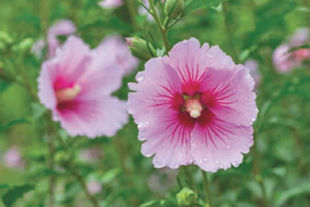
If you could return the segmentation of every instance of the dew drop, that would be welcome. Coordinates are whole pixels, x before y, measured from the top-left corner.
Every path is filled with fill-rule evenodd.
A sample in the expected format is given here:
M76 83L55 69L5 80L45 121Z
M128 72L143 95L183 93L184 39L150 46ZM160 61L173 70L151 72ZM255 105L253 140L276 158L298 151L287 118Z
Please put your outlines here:
M148 126L149 122L146 121L146 122L139 123L138 125L138 129L144 128L144 127Z
M229 146L226 146L226 149L229 150L231 149L231 146L227 145Z
M209 160L206 158L204 158L203 161L206 162Z
M144 78L144 72L138 72L136 76L136 80L137 82L141 82Z
M218 165L219 163L219 161L215 161L215 164Z
M241 163L238 161L233 161L233 164L235 167L239 165Z

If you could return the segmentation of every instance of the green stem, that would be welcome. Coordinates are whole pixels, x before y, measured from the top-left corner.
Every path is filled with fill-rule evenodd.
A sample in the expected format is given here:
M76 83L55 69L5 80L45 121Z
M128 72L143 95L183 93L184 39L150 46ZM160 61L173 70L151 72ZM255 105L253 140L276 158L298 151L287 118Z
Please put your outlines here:
M49 12L48 14L49 8L48 10L49 6L48 0L41 0L40 3L41 3L40 5L42 25L42 31L45 33L47 31L48 25L48 20Z
M196 187L195 184L193 177L190 171L188 166L184 166L184 172L189 184L192 190L193 189L196 193L198 192Z
M38 98L36 92L31 85L26 73L25 70L24 66L20 65L18 66L20 69L20 71L19 71L23 81L24 85L34 101L38 101Z
M133 0L126 0L126 3L127 7L131 20L132 23L135 28L137 28L136 19L136 8L135 1Z
M149 0L150 7L151 11L151 15L152 15L160 31L165 48L166 53L171 50L167 36L167 29L163 26L157 13L156 8L154 4L153 0Z
M208 207L213 207L212 199L210 190L209 185L209 184L206 172L202 170L201 169L203 180L203 185L205 190L206 196L206 200Z
M113 142L115 146L117 152L118 150L118 155L120 162L120 164L124 172L128 175L132 174L131 173L131 172L126 166L126 155L127 155L125 146L124 145L121 141L125 139L120 139L123 137L116 137L116 138L112 140L114 141Z
M260 158L258 152L257 154L257 149L256 144L254 144L253 149L253 171L254 177L256 181L259 185L261 189L262 193L262 201L261 199L262 205L267 207L269 206L267 197L267 193L262 179L260 175L260 171L259 162Z
M87 188L86 182L85 181L82 175L78 172L74 166L71 166L71 164L74 164L72 163L70 164L69 165L70 169L72 173L79 183L83 189L87 197L91 202L94 207L99 207L99 203L97 199L92 195L89 192Z
M65 167L69 170L79 183L83 190L86 196L91 203L92 203L93 207L99 207L99 201L92 195L88 191L86 183L83 177L78 171L73 161L72 162L73 155L72 151L68 145L60 136L56 136L58 141L59 141L64 148L69 152L71 153L70 158L64 166Z
M228 3L227 1L223 3L223 13L225 25L225 27L228 39L232 54L233 59L236 61L238 60L238 55L234 42L234 37L231 27L231 22L229 21L228 12Z
M50 170L54 171L55 165L54 154L55 156L55 147L53 141L54 127L50 117L47 117L46 122L47 120L47 129L48 135L47 133L48 151L48 166ZM56 179L54 175L51 175L49 179L49 185L48 196L49 194L48 201L48 207L53 207L54 205L55 189L55 185Z

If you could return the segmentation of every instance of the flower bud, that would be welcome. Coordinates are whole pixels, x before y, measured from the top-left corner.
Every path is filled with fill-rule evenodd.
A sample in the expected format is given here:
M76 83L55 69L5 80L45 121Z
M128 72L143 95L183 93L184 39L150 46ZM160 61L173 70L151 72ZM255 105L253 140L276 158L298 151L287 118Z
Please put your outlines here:
M143 60L147 60L153 57L153 54L155 54L155 51L152 45L144 40L140 38L136 37L128 37L130 38L125 38L129 48L132 54L137 57Z
M168 17L173 18L178 16L182 14L185 8L185 1L183 0L166 0L165 7L165 11Z
M194 206L198 201L198 197L196 193L190 189L185 187L176 195L177 200L177 204L180 206Z

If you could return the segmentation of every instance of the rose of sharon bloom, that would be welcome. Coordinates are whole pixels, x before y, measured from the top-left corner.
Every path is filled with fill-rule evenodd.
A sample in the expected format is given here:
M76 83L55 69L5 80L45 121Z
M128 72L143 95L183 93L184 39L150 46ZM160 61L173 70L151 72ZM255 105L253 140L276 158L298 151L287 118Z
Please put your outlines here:
M157 169L165 166L175 169L182 165L196 164L205 171L214 172L220 169L226 169L232 166L238 166L242 161L244 153L248 153L250 148L253 144L253 131L252 124L258 112L255 101L256 95L253 91L254 83L247 68L241 65L235 65L231 58L224 53L218 46L209 47L206 42L201 48L198 39L192 38L176 44L170 52L169 56L153 58L146 63L144 72L138 73L136 78L139 83L130 83L129 86L134 92L129 93L128 108L138 126L139 131L138 138L143 141L142 154L148 157L154 155L153 164Z
M255 87L258 87L259 83L260 85L261 79L261 75L258 69L258 65L259 66L257 61L253 59L248 59L244 64L244 66L248 68L250 72L250 74L252 77L255 83Z
M294 47L302 46L304 44L310 43L310 33L309 29L303 28L297 30L295 34L291 37L290 43L286 43L282 45L279 46L275 51L273 55L273 62L275 67L279 72L284 73L290 72L293 69L302 65L303 61L308 60L310 60L310 49L306 48L299 49L292 52L289 52L290 49Z
M100 4L98 5L104 8L109 8L107 9L112 8L110 9L115 8L121 6L123 4L123 0L103 0L101 1L97 4Z
M102 189L102 185L97 181L91 181L87 183L87 188L88 192L92 195L100 193Z
M11 168L22 168L24 167L24 163L21 156L19 149L16 147L12 147L5 153L4 157L4 161L5 165Z
M133 56L132 55L129 49L127 44L120 36L115 35L106 37L98 47L97 50L102 52L103 53L108 53L111 59L112 57L121 70L123 74L127 74L131 72L138 67L139 62L138 59Z
M85 135L92 138L97 136L104 135L111 136L127 122L128 116L126 112L126 103L110 96L110 94L121 86L121 74L115 63L108 57L109 54L99 52L95 50L91 51L87 45L79 38L72 36L67 40L62 47L57 50L55 57L48 60L43 63L41 72L38 80L39 84L39 98L43 105L52 111L54 121L60 121L62 127L72 136L79 135Z
M56 38L61 35L68 35L72 34L76 31L76 27L74 25L72 21L64 19L59 21L51 27L49 28L47 37L47 41L49 49L49 57L53 57L55 54L56 50L60 45L60 41Z

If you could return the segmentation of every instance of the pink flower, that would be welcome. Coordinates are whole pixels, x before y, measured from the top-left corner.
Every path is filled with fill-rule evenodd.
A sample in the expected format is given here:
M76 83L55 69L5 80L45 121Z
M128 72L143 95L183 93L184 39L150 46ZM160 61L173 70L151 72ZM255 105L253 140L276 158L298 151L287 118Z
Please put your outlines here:
M106 8L115 8L121 6L123 4L123 0L103 0L98 3L101 7Z
M55 54L56 50L60 45L60 41L56 38L61 35L68 35L72 34L77 30L71 20L61 20L59 21L51 27L49 28L48 32L47 39L49 50L49 57L53 57Z
M16 147L12 147L5 153L4 158L5 165L11 168L23 168L24 166L24 161L22 159L19 149Z
M122 71L123 74L127 74L131 72L138 67L139 62L138 59L133 56L132 55L126 43L120 36L114 35L113 36L109 36L105 38L96 50L101 51L101 52L109 55L111 59L113 59Z
M80 151L79 156L81 159L82 160L86 162L94 162L99 161L99 160L103 153L102 154L102 149L99 147L91 147L93 148L84 149Z
M97 136L104 135L111 136L127 122L126 103L110 96L110 94L121 86L121 74L115 63L111 61L108 55L95 50L91 51L88 46L84 44L82 40L76 37L72 36L57 50L55 57L43 63L41 72L38 80L39 84L39 98L43 105L52 111L54 121L60 121L62 127L72 136L81 135L85 135L92 138Z
M102 185L97 181L91 181L87 183L87 188L88 192L92 195L100 193L102 189Z
M309 29L303 28L299 29L298 29L291 39L290 42L279 46L274 52L273 57L273 62L275 67L279 72L284 73L290 72L293 69L302 65L303 61L308 60L310 60L310 49L305 48L296 50L292 52L289 52L290 49L294 47L298 47L310 42Z
M248 59L244 64L244 66L248 68L250 72L250 74L252 77L255 83L255 87L259 87L258 86L261 82L261 75L258 69L258 65L259 66L257 61L252 59Z
M258 111L255 102L256 95L253 91L254 83L247 68L241 65L235 65L230 57L225 54L218 46L209 47L207 43L201 47L198 39L192 38L175 45L169 53L169 56L153 58L146 63L144 72L138 73L136 77L138 83L129 83L130 88L135 92L129 93L128 108L138 126L139 132L138 137L141 141L145 141L142 145L142 154L148 157L154 155L153 164L157 169L166 166L175 169L182 165L196 164L205 171L214 172L221 168L226 169L232 166L238 166L242 161L244 153L248 153L250 148L253 144L253 131L252 124L255 120Z

